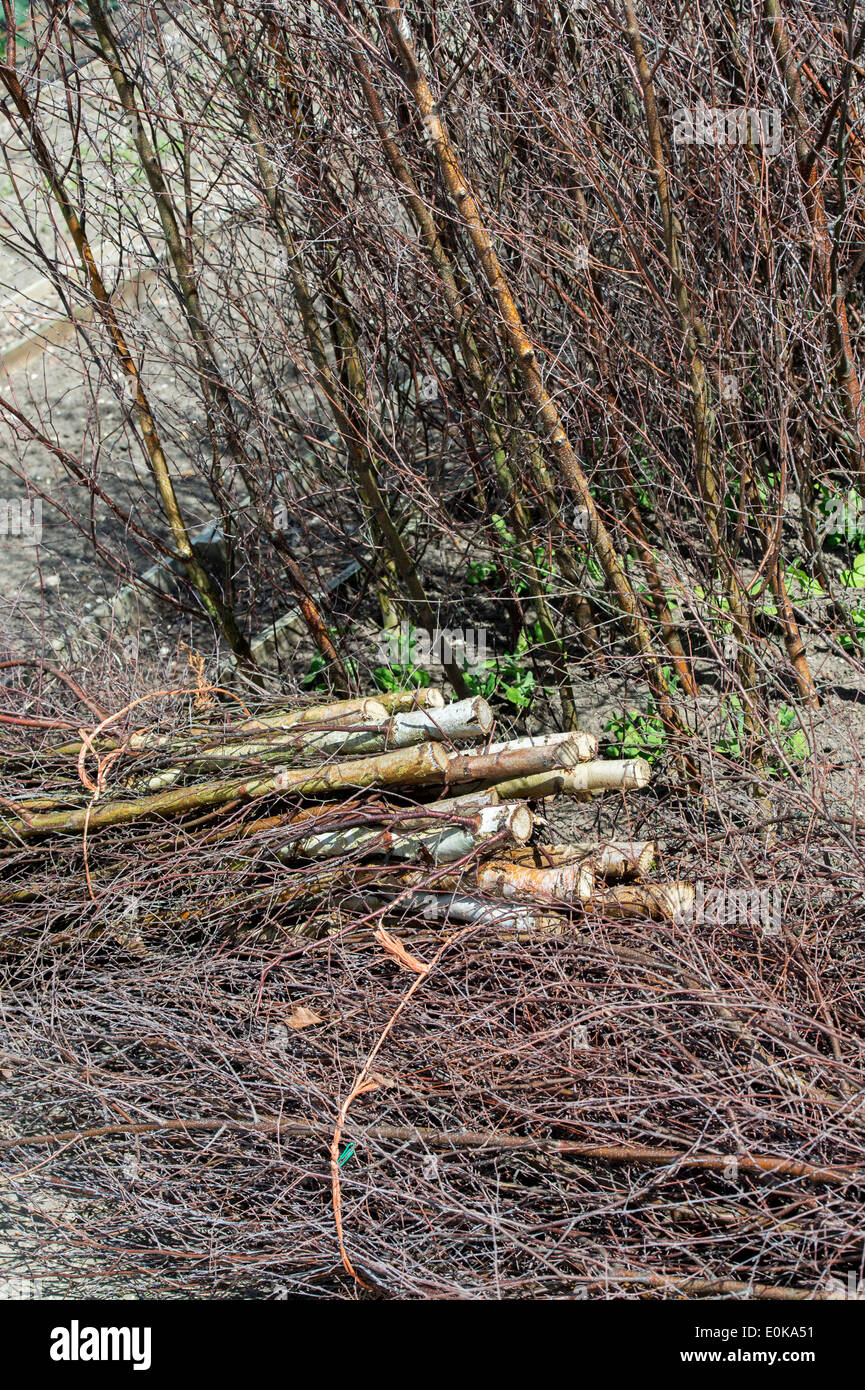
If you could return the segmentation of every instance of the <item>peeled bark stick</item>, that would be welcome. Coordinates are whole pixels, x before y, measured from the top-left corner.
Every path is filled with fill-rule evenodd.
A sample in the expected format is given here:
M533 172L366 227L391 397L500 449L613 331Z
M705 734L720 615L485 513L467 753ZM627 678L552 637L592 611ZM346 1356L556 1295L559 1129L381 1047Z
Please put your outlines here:
M572 736L553 744L513 749L494 753L454 754L450 757L446 782L479 782L496 783L509 778L522 778L539 773L546 773L575 766L577 759L576 747Z
M426 741L422 729L411 729L395 740L391 736L394 722L386 717L383 725L342 728L291 727L287 729L273 728L266 731L266 737L259 737L246 741L229 741L186 749L182 765L165 769L134 786L138 793L156 791L175 784L191 771L212 770L220 766L248 762L253 764L274 763L287 766L299 761L308 764L310 759L340 758L383 753L394 747L406 747ZM478 734L474 727L465 729L465 739L474 739Z
M582 864L566 865L550 868L537 868L502 860L496 860L478 867L475 875L479 890L498 898L552 904L578 901L585 902L591 897L594 886L594 872L591 866Z
M573 864L589 864L598 876L610 882L641 876L650 871L657 853L655 842L608 842L599 844L581 843L573 845L541 845L504 851L501 857L516 863L542 868Z
M348 791L378 786L407 786L443 782L450 764L448 754L438 743L428 742L423 744L363 758L310 769L284 769L272 779L274 791L306 796L322 795L335 790Z
M361 856L371 855L408 860L428 858L438 864L460 860L492 838L500 837L512 843L525 844L533 831L534 819L526 807L518 803L486 807L472 815L464 825L440 825L407 833L365 826L313 834L283 847L278 853L280 859L288 861L303 858L321 859L350 854Z
M438 743L427 743L412 748L402 749L372 757L306 769L283 769L267 776L214 780L194 786L177 788L134 800L116 800L93 804L88 808L34 815L25 820L0 818L0 839L28 839L50 833L78 833L155 817L166 817L215 808L236 801L247 801L273 795L320 796L336 790L349 791L377 786L405 786L444 780L449 766L448 754Z
M566 794L587 801L591 795L608 790L629 790L645 788L651 778L651 767L645 759L617 761L598 760L586 763L569 771L550 770L532 775L518 775L495 784L502 800L517 798L543 798Z
M579 763L597 758L598 740L591 734L581 731L570 732L557 732L535 736L527 736L511 740L491 744L482 750L487 755L538 747L551 747L566 744L572 748Z
M692 884L684 882L668 882L656 884L622 885L598 888L587 903L587 908L596 910L609 917L633 919L651 918L657 920L662 920L687 922L692 918L695 899L695 889Z

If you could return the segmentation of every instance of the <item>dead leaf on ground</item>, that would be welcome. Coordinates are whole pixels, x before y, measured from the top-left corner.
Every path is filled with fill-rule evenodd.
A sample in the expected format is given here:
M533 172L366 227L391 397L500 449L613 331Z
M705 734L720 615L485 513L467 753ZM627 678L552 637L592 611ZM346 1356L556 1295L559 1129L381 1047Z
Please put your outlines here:
M287 1027L295 1031L314 1025L324 1023L323 1019L311 1009L299 1005L292 1013L285 1018L285 1023Z

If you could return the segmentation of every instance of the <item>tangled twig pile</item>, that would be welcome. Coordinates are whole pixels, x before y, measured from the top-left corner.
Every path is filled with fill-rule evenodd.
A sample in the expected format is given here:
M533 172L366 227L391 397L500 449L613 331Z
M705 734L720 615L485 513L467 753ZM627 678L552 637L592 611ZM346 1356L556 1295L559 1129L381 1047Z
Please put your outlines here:
M3 1069L16 1110L4 1113L0 1150L9 1190L39 1215L47 1237L28 1265L39 1278L113 1272L141 1291L221 1294L242 1287L312 1294L343 1288L420 1297L723 1293L782 1298L834 1297L861 1268L862 1105L861 948L839 918L818 951L804 938L765 939L724 921L695 922L690 885L643 881L657 850L651 840L546 842L545 797L646 784L645 765L598 761L596 740L580 732L493 744L490 708L479 698L450 705L426 691L291 710L192 707L186 727L127 729L96 705L97 727L58 745L67 718L30 717L46 731L38 754L9 735L2 817ZM66 1194L70 1206L45 1208L45 1192ZM829 855L831 837L824 827L810 832Z

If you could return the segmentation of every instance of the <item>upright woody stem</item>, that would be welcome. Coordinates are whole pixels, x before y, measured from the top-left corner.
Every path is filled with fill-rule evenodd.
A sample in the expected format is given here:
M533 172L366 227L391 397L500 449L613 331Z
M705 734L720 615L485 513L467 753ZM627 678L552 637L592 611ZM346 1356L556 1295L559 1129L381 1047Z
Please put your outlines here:
M387 31L405 82L413 98L446 187L472 243L484 275L499 310L502 332L518 363L522 381L565 482L586 514L588 537L619 606L624 627L643 662L646 675L657 696L663 720L673 732L683 732L683 726L671 698L669 684L624 565L599 514L586 477L567 434L557 406L545 387L535 352L475 198L463 172L415 50L412 35L399 0L384 0Z

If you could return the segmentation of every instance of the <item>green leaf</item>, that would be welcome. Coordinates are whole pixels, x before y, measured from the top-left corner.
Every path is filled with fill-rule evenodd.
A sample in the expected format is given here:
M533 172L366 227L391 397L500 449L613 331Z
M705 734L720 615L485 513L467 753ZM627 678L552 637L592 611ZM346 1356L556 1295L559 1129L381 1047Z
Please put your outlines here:
M865 552L860 552L856 558L851 569L841 571L840 577L842 585L848 588L865 588Z
M377 688L383 691L391 691L407 688L421 688L430 686L430 676L428 672L412 665L395 663L388 666L382 666L374 669L373 675Z
M622 716L610 719L605 727L611 737L606 756L613 758L625 758L644 757L652 764L660 757L666 746L666 733L660 720L654 712L654 704L650 702L649 714L644 714L636 709L630 709Z

